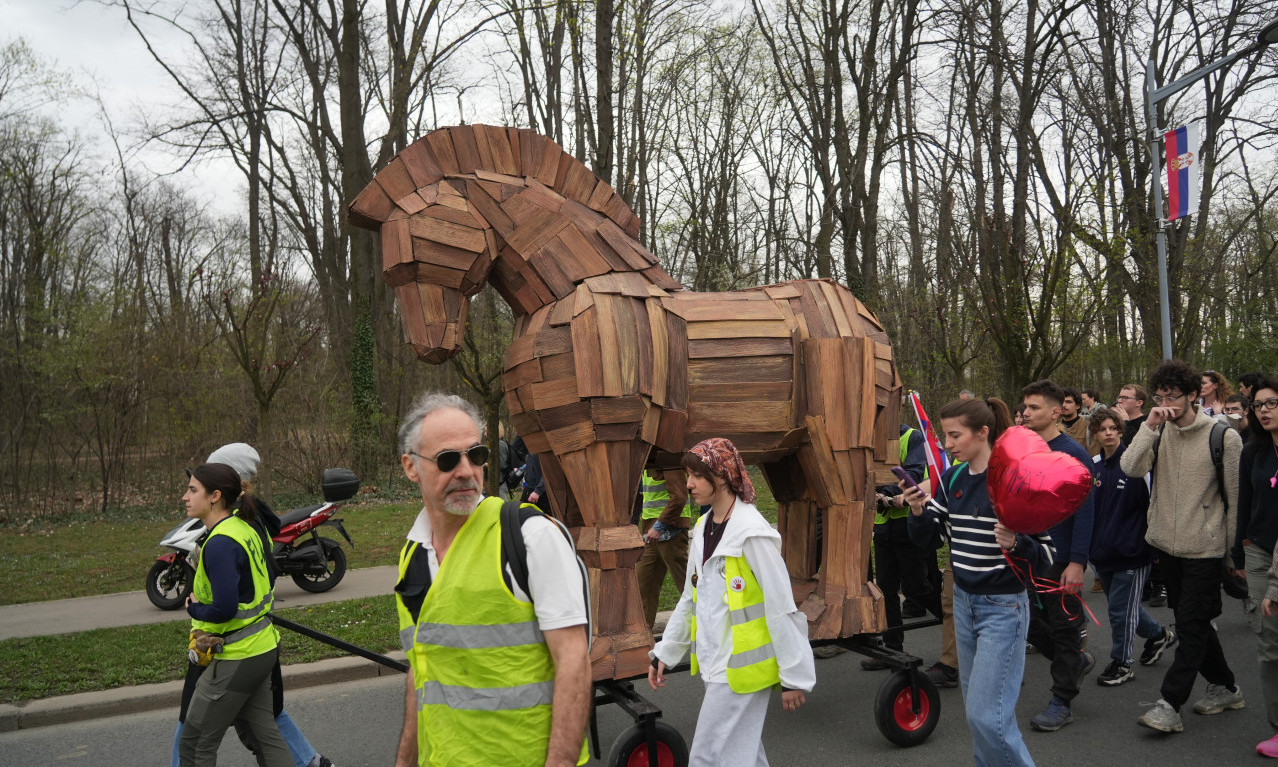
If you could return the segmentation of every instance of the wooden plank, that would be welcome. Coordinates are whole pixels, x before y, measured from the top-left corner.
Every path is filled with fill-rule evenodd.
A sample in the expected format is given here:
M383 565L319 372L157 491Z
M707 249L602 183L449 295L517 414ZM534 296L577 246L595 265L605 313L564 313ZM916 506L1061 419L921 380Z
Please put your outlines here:
M526 188L521 194L527 202L550 212L559 213L565 202L565 197L558 192L543 184L534 177L527 180Z
M506 128L484 125L480 125L476 127L477 137L482 137L489 147L492 162L491 169L497 173L513 176L520 174L515 158L517 154L513 153Z
M406 214L410 216L419 212L427 207L426 201L415 191L396 201L396 205Z
M423 283L417 283L416 285L421 303L424 318L427 323L442 323L447 322L448 318L445 305L444 288L440 286Z
M531 214L523 220L516 219L516 228L506 239L509 246L525 256L530 255L543 247L562 230L569 225L568 219L558 214L553 214L533 208L536 214Z
M488 244L482 229L455 224L437 219L419 216L409 220L409 229L413 236L476 253L484 252Z
M653 404L663 407L667 404L667 391L670 365L665 314L657 300L649 300L644 302L648 316L648 324L651 335L652 363L652 385L651 395Z
M412 255L417 261L463 271L469 270L479 256L474 252L461 249L424 239L414 238L412 242Z
M467 181L468 200L480 215L504 238L514 231L515 224L497 202L474 181Z
M550 140L526 128L521 128L516 130L519 136L519 156L521 163L521 171L519 175L531 176L536 170L540 164L544 146Z
M638 250L636 241L610 220L602 219L596 227L596 231L625 261L631 269L638 270L644 269L651 265L652 261L643 257Z
M511 153L512 161L514 168L512 175L522 177L523 173L523 169L521 147L521 130L513 127L508 127L503 130L505 130Z
M604 378L603 365L598 328L598 317L596 308L592 306L574 317L570 325L572 334L575 362L575 370L579 393L582 398L604 396Z
M535 354L539 357L572 352L572 337L570 327L551 327L542 330L535 335Z
M450 129L452 141L456 156L458 169L462 173L472 173L483 166L474 132L473 126L457 126Z
M553 306L551 315L548 323L553 326L560 325L566 325L571 321L575 302L574 298L570 297L556 302Z
M617 360L620 374L621 390L622 394L633 394L639 392L639 374L638 370L639 352L638 329L635 314L635 301L623 297L617 297L609 301L614 310L617 344L613 351L613 355ZM646 321L646 311L644 317Z
M590 406L587 401L577 400L572 402L543 409L538 406L537 411L537 417L542 428L548 431L566 428L582 422L590 421Z
M465 279L466 272L432 264L417 262L415 279L420 282L435 284L454 289L460 289Z
M637 437L641 423L636 421L631 423L605 424L595 424L595 439L600 442L633 441Z
M662 410L655 444L662 449L674 453L681 453L686 450L685 437L688 416L686 412L667 408Z
M433 132L425 138L440 169L445 175L458 173L459 169L451 133L452 132L446 129Z
M437 183L443 178L443 174L430 149L429 143L419 139L408 146L399 153L398 157L403 163L417 189Z
M692 360L686 363L687 382L694 385L756 383L790 383L792 371L791 361L788 356L767 357L700 359Z
M398 200L416 191L417 186L414 182L403 162L400 158L396 157L383 169L375 176L375 180L392 200Z
M728 320L688 322L688 336L689 340L736 338L790 338L790 331L783 320L772 321L738 320Z
M728 385L719 383L709 384L690 384L689 395L693 402L727 402L773 400L783 399L790 402L793 389L791 382L754 382L752 383L735 383Z
M688 347L687 326L682 317L666 312L665 316L668 354L666 367L667 385L666 407L679 411L686 410L688 399L688 389L690 370L688 359Z
M835 284L823 280L819 284L839 334L845 337L851 337L854 333L850 320L845 311L838 288Z
M648 406L640 428L640 438L645 442L653 445L657 444L661 419L663 410L659 407L652 406ZM673 465L678 465L678 459L674 460Z
M689 304L682 314L688 321L709 321L729 319L738 321L747 320L766 320L773 321L783 319L783 315L772 301L766 300L724 302L720 301L702 301L688 302Z
M502 379L503 387L507 392L542 380L542 373L540 364L536 358L518 365L506 365ZM525 409L531 409L531 403L526 403Z
M601 359L603 375L603 392L605 396L621 396L635 392L625 390L623 382L621 361L618 352L621 341L618 335L617 299L611 296L596 294L595 299L595 308L597 312L599 342L604 352Z
M645 300L630 299L629 303L636 333L637 353L636 365L638 377L637 387L639 392L651 397L653 391L654 359L651 327ZM666 360L664 354L661 359L664 364Z
M563 155L568 161L566 165L561 159L560 174L556 184L550 185L566 198L573 199L586 206L598 182L597 178L586 166L567 155Z
M406 220L397 220L383 223L380 229L382 251L382 259L383 279L391 286L399 285L414 278L416 270L413 261L413 247Z
M551 380L559 378L575 377L575 358L572 353L556 354L540 358L544 378Z
M591 400L591 419L598 424L626 423L639 422L645 415L647 408L643 398L637 395L609 398L598 398Z
M525 169L525 175L532 176L547 187L554 187L561 158L563 152L559 145L547 139L543 142L541 161L535 172L529 172L533 169Z
M504 354L504 367L513 367L536 357L536 336L527 334L513 340L507 347Z
M539 411L576 403L580 401L577 389L575 378L570 377L553 380L538 382L531 385L533 397L533 407Z
M575 287L573 282L559 267L555 260L547 255L544 248L531 255L529 259L529 263L537 273L541 277L556 299L566 298L574 293Z
M348 209L352 222L362 227L375 230L383 223L395 208L394 202L376 182L370 182L354 199Z
M481 229L487 226L487 221L472 213L469 204L463 208L455 208L441 204L432 206L421 213L422 217L445 221L470 228Z
M745 338L723 339L705 339L689 340L689 359L703 359L723 357L750 357L788 355L793 354L793 346L790 337L784 338Z
M584 285L578 285L574 297L574 317L590 308L594 306L594 294Z
M845 357L847 361L847 375L854 376L861 382L859 399L852 403L853 411L850 415L849 425L856 446L871 447L874 442L874 418L876 414L874 381L875 375L874 341L867 337L847 339Z
M716 402L704 403L693 401L688 406L688 430L700 433L713 431L750 433L755 432L775 432L788 430L791 415L789 402L744 402L722 403Z
M609 272L612 267L585 238L575 226L569 225L556 234L545 246L544 250L553 257L567 276L574 282L579 282L588 278Z
M776 285L766 286L759 288L772 299L784 299L799 298L801 295L800 291L791 283L781 283Z
M594 434L594 423L587 420L558 429L545 431L546 436L553 452L558 456L562 457L569 453L582 450L596 442Z
M541 454L551 454L551 449L549 441L544 432L539 431L522 434L526 446L530 452Z
M428 345L429 341L420 298L415 284L405 284L394 288L398 306L400 310L405 341L412 344Z

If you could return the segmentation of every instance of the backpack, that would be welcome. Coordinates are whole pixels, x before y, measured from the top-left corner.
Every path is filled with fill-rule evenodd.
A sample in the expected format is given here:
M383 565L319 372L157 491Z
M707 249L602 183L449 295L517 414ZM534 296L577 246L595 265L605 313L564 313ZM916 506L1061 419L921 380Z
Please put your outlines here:
M1223 459L1224 455L1224 440L1225 434L1231 427L1217 420L1213 422L1212 429L1209 439L1209 450L1215 471L1219 492L1227 513L1228 507L1228 500L1224 485ZM1153 458L1150 470L1151 481L1158 459L1158 455L1164 424L1159 429L1152 446Z

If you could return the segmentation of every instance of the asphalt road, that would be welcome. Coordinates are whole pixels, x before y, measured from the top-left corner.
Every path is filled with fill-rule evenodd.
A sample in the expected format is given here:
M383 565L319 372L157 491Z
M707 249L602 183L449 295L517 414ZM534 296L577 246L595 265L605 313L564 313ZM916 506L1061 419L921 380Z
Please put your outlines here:
M1029 748L1038 765L1190 765L1208 767L1259 763L1253 745L1272 734L1265 722L1258 685L1255 645L1237 601L1227 600L1225 615L1218 619L1226 652L1249 703L1248 708L1205 718L1186 711L1184 734L1165 736L1135 725L1136 718L1159 696L1158 687L1169 660L1151 668L1138 667L1136 680L1119 688L1100 688L1089 676L1074 707L1076 722L1058 733L1033 733L1027 721L1047 703L1048 663L1039 655L1030 655L1018 715ZM805 707L794 713L781 712L776 696L765 728L764 742L773 766L870 764L880 767L971 763L970 742L958 689L940 690L943 709L938 727L926 744L908 750L892 746L874 727L873 700L887 673L861 671L858 656L850 653L818 662L818 684ZM286 707L313 743L339 765L389 765L402 715L402 679L393 676L291 691ZM166 765L176 712L155 712L0 734L0 765ZM701 697L700 681L684 673L672 676L663 692L645 694L664 710L664 719L691 741ZM616 706L598 710L604 755L630 722ZM906 647L931 663L939 648L939 628L927 628L907 634ZM248 767L253 764L231 735L224 743L219 765ZM1092 627L1091 650L1100 650L1098 670L1104 667L1109 630ZM1104 621L1103 595L1088 594L1089 606ZM1170 620L1170 610L1153 610L1159 620ZM1195 693L1204 692L1201 679Z
M190 620L184 609L165 611L154 606L143 591L13 605L0 606L0 640L15 638L59 634L111 627ZM289 578L278 578L275 590L275 604L277 608L287 608L391 594L397 578L396 566L350 569L338 585L328 592L314 594L302 590ZM145 573L139 573L139 581L144 580Z

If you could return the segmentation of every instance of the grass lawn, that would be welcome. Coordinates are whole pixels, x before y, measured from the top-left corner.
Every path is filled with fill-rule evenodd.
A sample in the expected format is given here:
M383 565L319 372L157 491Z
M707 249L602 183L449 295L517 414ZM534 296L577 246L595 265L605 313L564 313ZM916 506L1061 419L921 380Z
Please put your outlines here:
M45 697L181 679L186 673L189 623L173 622L129 627L103 629L49 637L22 638L0 641L0 702L11 703ZM392 595L280 610L283 617L366 648L383 653L399 648L398 621ZM282 664L299 663L344 656L346 652L281 628Z

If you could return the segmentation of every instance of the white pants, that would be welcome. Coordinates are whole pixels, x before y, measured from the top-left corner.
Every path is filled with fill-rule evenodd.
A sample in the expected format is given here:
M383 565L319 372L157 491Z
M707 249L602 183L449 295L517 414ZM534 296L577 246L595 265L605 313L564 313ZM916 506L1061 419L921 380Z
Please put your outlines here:
M761 740L770 695L770 688L747 694L734 693L727 683L705 683L705 695L698 719L689 759L689 767L769 767Z

